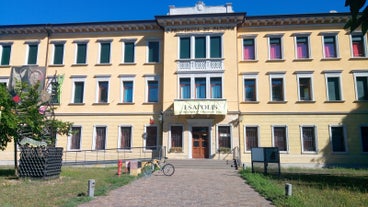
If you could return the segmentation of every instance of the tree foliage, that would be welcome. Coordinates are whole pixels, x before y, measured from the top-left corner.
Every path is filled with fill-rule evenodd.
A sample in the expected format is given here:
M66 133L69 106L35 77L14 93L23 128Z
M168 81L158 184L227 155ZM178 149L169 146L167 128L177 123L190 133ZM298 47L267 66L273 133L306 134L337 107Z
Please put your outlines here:
M368 6L367 6L363 9L364 6L366 2L366 0L346 0L345 2L345 6L350 8L351 17L347 23L346 23L344 28L346 29L350 29L350 33L356 30L357 28L361 27L361 28L363 35L367 33L368 27Z
M17 133L17 118L15 112L15 103L12 99L12 98L7 89L4 85L0 85L0 108L1 112L0 121L0 150L5 150L6 147L9 142L11 142L13 137L16 137Z

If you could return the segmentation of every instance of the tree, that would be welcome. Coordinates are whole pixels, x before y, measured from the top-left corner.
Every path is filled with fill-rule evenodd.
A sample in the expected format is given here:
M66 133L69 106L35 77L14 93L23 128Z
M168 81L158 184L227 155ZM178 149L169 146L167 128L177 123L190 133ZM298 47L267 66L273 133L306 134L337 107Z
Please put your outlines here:
M15 102L13 101L11 96L8 91L4 85L0 85L0 108L1 112L0 123L0 150L5 150L7 146L8 143L11 142L13 137L16 137L17 121L17 119L15 111Z
M344 28L346 29L350 29L350 33L351 32L355 31L360 26L363 34L367 33L368 27L368 6L365 7L361 13L360 11L364 6L366 2L366 0L346 0L345 2L345 6L350 8L351 17L347 23L346 23Z

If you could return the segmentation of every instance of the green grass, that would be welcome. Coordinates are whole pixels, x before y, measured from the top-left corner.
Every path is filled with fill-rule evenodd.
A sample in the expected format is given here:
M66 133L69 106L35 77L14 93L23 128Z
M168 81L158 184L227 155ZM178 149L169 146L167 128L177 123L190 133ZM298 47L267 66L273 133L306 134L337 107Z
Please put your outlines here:
M47 180L37 180L25 178L15 178L13 169L0 168L0 207L21 207L25 206L30 207L50 207L55 206L72 207L90 200L92 199L88 195L88 179L95 179L95 188L94 195L97 196L105 195L110 191L126 184L137 178L135 177L127 175L116 176L117 168L115 167L99 168L93 168L63 167L59 178Z
M291 169L282 169L280 177L276 174L263 175L263 173L253 173L249 170L242 170L241 175L246 181L250 185L263 196L277 206L304 207L327 207L331 206L338 207L348 207L352 206L357 207L368 205L368 170L342 169L343 168L333 169ZM286 182L292 184L292 197L285 197L285 186Z

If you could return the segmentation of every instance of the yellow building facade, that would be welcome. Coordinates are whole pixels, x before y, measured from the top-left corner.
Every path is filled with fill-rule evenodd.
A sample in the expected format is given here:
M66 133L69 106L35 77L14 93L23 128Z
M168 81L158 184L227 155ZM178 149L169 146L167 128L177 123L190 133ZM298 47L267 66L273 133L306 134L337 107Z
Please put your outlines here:
M123 159L135 159L147 156L155 146L165 146L166 156L172 159L218 159L231 160L235 158L246 164L251 163L251 147L279 147L281 165L317 167L328 165L366 166L368 149L368 57L367 36L358 32L350 33L342 28L350 14L335 13L298 15L248 16L244 13L234 12L230 4L209 7L199 1L194 7L176 8L171 6L167 16L156 16L155 20L41 25L18 25L0 26L0 82L8 84L12 68L16 66L46 66L46 78L53 81L49 87L59 84L61 89L54 101L57 108L56 115L58 119L73 122L73 136L57 136L57 146L63 147L65 152L64 161L92 159L102 155L106 160ZM11 163L13 158L13 143L4 151L0 152L0 162Z

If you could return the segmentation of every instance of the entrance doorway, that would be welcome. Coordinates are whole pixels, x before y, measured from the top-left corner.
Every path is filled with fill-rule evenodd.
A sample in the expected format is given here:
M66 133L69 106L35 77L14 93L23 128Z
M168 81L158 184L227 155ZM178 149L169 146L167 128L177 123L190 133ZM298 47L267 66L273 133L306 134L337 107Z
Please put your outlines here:
M209 158L209 152L208 127L193 127L192 130L192 158Z

